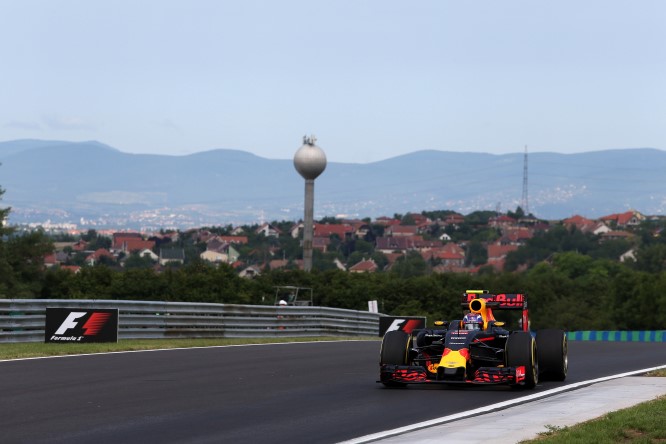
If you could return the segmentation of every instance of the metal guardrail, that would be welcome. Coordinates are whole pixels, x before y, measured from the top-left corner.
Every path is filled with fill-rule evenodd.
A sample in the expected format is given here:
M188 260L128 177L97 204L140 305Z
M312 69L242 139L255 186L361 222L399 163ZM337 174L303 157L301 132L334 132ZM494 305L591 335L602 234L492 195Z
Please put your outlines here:
M334 308L302 306L270 306L146 301L55 299L0 299L0 343L17 342L44 342L46 308L119 309L119 339L200 338L249 338L272 337L341 336L378 336L380 315L375 313Z

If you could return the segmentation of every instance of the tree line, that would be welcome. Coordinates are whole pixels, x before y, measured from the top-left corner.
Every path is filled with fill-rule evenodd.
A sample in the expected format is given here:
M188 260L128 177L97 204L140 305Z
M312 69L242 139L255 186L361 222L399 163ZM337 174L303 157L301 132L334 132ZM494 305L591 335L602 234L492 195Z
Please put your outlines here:
M478 275L454 273L402 276L396 273L355 274L337 270L314 271L307 273L299 270L269 271L252 279L240 278L233 268L225 264L215 267L202 261L157 273L149 269L135 269L124 272L113 271L107 266L85 267L77 274L62 270L49 270L44 273L45 281L38 298L143 300L273 305L276 286L295 286L313 288L314 305L367 311L368 301L376 300L381 313L405 316L426 316L429 322L440 319L460 319L462 311L461 296L467 289L486 289L492 292L527 294L533 328L559 327L569 330L658 330L666 327L666 274L640 271L609 260L597 259L577 252L563 252L523 272L486 273ZM509 322L518 320L518 313L500 312L495 317Z

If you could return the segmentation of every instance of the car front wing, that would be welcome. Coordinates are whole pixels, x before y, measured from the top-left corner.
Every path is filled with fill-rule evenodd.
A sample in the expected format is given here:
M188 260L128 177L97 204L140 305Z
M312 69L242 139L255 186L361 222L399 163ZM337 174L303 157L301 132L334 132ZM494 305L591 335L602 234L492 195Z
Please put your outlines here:
M428 373L425 368L420 366L392 365L387 365L380 366L380 380L376 382L387 383L410 384L477 384L481 385L486 384L505 384L518 385L524 382L525 378L525 366L511 367L481 367L470 377L463 380L441 379L436 379L436 376Z

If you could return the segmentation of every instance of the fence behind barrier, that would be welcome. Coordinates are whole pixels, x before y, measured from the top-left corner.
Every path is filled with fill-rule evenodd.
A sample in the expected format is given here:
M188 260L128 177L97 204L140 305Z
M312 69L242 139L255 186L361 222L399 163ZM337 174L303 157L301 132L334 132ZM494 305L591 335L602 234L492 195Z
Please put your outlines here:
M609 341L632 342L666 342L666 330L658 330L656 331L577 331L568 333L568 339L578 341Z
M168 302L98 300L72 300L0 299L0 343L15 342L44 342L45 316L46 307L83 309L87 310L117 308L119 312L119 339L204 338L300 337L313 336L378 336L380 314L360 311L321 307L299 306L269 306Z

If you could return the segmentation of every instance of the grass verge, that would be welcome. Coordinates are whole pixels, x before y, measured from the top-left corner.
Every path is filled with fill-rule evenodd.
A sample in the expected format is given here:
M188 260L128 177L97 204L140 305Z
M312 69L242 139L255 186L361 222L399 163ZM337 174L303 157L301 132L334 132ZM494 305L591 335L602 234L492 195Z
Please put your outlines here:
M666 395L653 400L643 403L633 407L609 413L599 418L569 427L547 427L549 431L542 433L537 439L520 442L524 444L536 443L540 444L579 443L583 444L594 443L661 443L666 442L666 422L664 418L666 414Z
M121 340L117 343L86 343L82 344L70 343L59 344L47 343L12 343L0 344L0 360L83 354L162 349L202 347L251 344L293 342L305 342L335 340L366 340L371 339L375 340L378 338L340 337L288 337L283 338L257 338L211 339L169 339Z
M636 406L609 413L599 418L568 427L545 426L548 430L533 440L521 441L521 444L564 444L577 443L584 444L593 443L597 444L614 443L666 443L666 396L662 396L654 400L642 403ZM648 373L647 376L666 377L666 368Z

